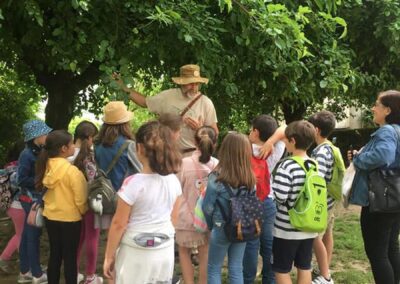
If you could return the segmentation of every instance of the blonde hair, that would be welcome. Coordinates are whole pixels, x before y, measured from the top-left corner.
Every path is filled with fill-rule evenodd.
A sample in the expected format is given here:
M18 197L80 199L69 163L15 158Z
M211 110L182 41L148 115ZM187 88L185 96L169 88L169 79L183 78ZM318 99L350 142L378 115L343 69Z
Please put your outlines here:
M249 190L253 189L256 183L256 179L252 170L251 164L252 148L247 136L239 133L229 133L224 139L218 153L219 163L216 169L218 176L217 180L228 184L234 188L237 188L241 186L246 186Z

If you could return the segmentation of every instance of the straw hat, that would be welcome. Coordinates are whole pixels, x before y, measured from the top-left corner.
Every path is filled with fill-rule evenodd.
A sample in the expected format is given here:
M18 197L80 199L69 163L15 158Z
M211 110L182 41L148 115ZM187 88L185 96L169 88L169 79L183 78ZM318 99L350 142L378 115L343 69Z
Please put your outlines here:
M127 110L127 106L121 101L111 101L104 107L104 111L103 122L107 124L114 125L125 123L133 119L133 113Z
M180 77L172 77L173 82L174 82L179 85L184 85L192 83L203 83L207 84L209 80L206 78L200 76L200 67L197 65L188 64L190 65L185 65L180 68Z

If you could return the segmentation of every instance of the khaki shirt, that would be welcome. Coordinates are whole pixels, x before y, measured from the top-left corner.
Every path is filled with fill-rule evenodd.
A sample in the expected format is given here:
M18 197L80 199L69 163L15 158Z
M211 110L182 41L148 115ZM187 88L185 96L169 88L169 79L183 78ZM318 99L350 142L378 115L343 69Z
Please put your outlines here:
M166 90L154 96L146 98L146 103L149 111L160 115L162 114L169 113L178 114L183 111L192 99L192 97L185 97L182 93L180 88L175 88ZM210 126L217 123L217 118L215 108L211 100L203 94L186 113L184 117L188 116L202 122L202 125ZM182 151L189 148L196 148L194 138L195 131L184 123L181 132L179 144Z

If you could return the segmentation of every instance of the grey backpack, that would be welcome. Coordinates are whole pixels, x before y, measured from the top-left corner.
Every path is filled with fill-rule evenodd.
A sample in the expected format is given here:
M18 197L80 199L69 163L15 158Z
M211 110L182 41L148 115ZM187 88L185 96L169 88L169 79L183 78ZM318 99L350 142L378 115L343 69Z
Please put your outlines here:
M105 214L114 214L116 210L117 200L116 191L113 186L111 181L108 177L108 175L115 165L118 160L121 156L124 151L129 145L130 141L127 141L123 144L122 144L117 153L113 159L105 172L98 167L96 162L97 172L96 176L88 185L88 203L93 212L100 215Z

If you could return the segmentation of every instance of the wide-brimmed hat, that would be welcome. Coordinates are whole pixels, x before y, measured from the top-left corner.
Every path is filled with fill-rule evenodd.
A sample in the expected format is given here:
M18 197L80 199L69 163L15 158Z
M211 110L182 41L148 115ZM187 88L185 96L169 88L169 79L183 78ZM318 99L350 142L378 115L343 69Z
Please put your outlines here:
M45 124L46 123L40 120L30 120L23 125L24 141L25 142L27 142L31 140L41 136L46 135L52 131L52 128L51 128Z
M121 101L110 101L104 108L104 112L103 121L104 123L113 125L125 123L133 119L133 113L127 110L127 106Z
M179 85L184 85L192 83L203 83L207 84L209 80L206 78L200 76L200 68L198 65L188 64L190 65L185 65L180 68L180 77L172 77L173 82L174 82Z

